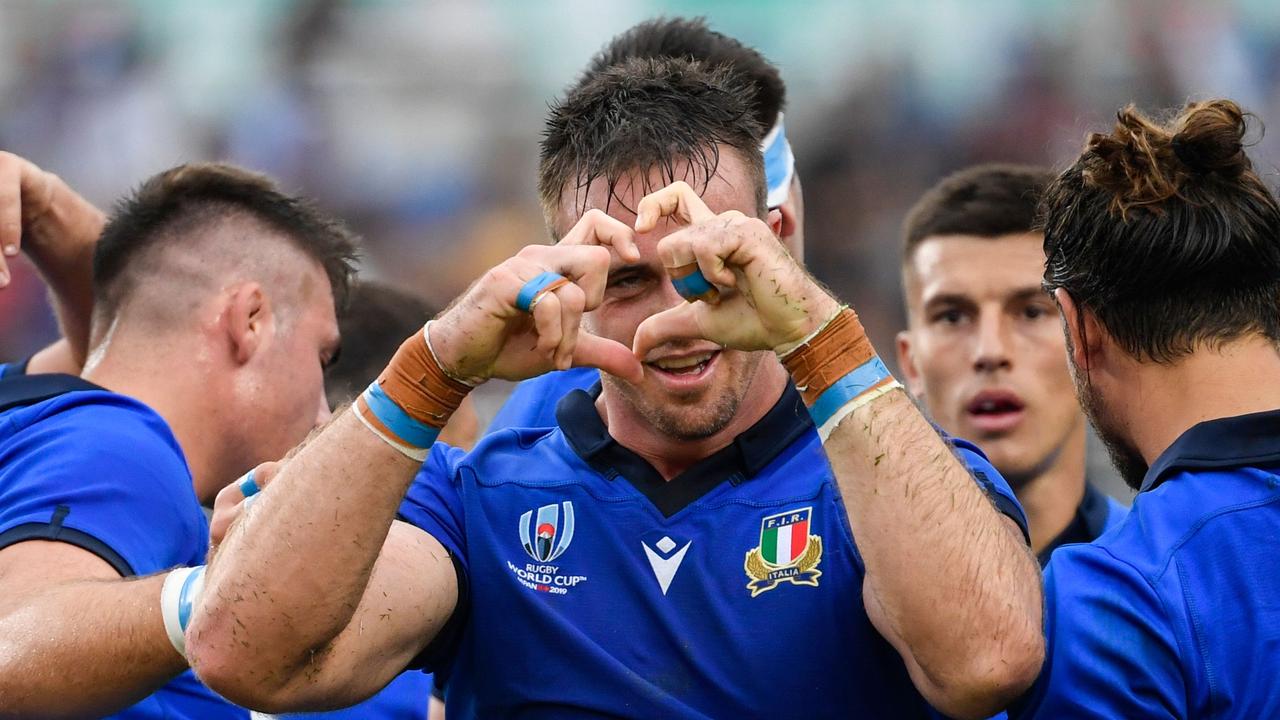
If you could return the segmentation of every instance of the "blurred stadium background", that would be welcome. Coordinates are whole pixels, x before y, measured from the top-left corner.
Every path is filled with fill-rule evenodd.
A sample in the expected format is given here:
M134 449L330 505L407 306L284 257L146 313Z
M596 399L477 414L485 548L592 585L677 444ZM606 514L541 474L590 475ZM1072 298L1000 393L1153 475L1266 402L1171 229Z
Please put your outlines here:
M781 67L789 90L787 127L804 181L809 262L817 274L857 307L878 347L887 349L903 322L898 275L899 227L906 208L935 180L960 166L991 159L1061 165L1078 150L1086 129L1108 124L1116 108L1131 100L1145 107L1169 107L1194 98L1229 95L1267 121L1280 122L1280 6L1273 0L940 0L935 2L734 0L675 2L652 0L451 0L428 2L297 0L113 1L0 0L0 148L28 157L104 206L158 169L189 160L221 158L271 173L292 190L308 193L349 221L368 242L363 271L442 303L516 248L546 238L533 190L537 147L544 108L610 36L655 14L706 15L713 27L756 46ZM34 273L18 270L13 287L0 292L0 360L20 358L51 340L57 331ZM1273 134L1253 150L1266 175L1274 179L1280 144Z

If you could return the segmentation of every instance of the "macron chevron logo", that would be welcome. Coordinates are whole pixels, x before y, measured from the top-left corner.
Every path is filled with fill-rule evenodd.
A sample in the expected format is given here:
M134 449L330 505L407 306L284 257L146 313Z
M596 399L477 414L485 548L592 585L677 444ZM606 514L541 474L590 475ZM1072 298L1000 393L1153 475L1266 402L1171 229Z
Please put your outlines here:
M682 545L668 535L659 533L650 533L651 536L661 535L657 541L642 539L642 546L662 592L665 596L691 544L692 540L684 541Z

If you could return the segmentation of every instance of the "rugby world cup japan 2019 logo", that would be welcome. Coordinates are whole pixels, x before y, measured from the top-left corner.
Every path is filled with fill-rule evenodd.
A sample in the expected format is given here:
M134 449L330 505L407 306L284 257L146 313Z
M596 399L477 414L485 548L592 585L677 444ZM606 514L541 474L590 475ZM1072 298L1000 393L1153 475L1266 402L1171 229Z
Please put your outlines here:
M747 585L752 598L773 589L783 582L816 587L822 572L816 569L822 557L822 541L820 536L809 534L812 511L810 507L769 516L762 519L759 545L746 553L744 569L751 581Z
M573 508L571 500L560 503L542 506L536 512L536 522L533 511L525 512L520 519L520 535L526 553L535 561L544 563L552 561L562 555L572 541L575 527Z
M587 576L562 573L560 565L552 564L564 554L572 542L575 531L574 509L571 500L542 506L537 509L524 512L519 518L519 537L524 551L533 562L526 562L521 566L508 560L508 567L520 584L532 590L557 595L564 595L581 583L586 581Z

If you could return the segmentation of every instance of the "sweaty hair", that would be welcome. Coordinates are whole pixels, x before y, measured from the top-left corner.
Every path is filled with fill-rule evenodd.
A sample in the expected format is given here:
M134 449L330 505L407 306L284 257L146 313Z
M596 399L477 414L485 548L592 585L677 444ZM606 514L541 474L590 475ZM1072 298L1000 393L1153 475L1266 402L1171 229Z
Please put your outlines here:
M420 330L425 323L437 310L419 297L384 284L371 282L357 282L352 286L347 309L338 317L343 349L325 370L325 389L330 405L336 407L351 401L375 379L407 337Z
M594 180L605 179L610 200L620 200L617 183L637 172L644 176L645 192L661 188L649 186L647 172L658 169L665 184L682 179L703 190L717 171L722 147L736 150L747 165L759 215L766 211L763 163L760 150L761 128L749 112L750 90L725 66L710 68L701 62L672 58L626 60L596 73L551 107L541 144L538 189L547 222L551 225L562 194L574 189L577 207L584 208L586 191ZM690 163L685 173L677 170L681 160Z
M1091 311L1119 345L1135 359L1169 363L1203 345L1217 346L1246 334L1259 333L1274 342L1280 339L1280 208L1245 154L1246 114L1231 100L1190 103L1180 114L1166 121L1154 120L1130 106L1121 110L1111 133L1090 133L1081 156L1048 187L1041 206L1047 260L1045 286L1069 291L1076 304Z
M345 302L357 249L357 240L340 222L322 213L308 200L283 194L269 178L228 164L197 163L181 165L150 177L116 207L97 244L93 260L95 318L112 319L129 296L149 282L157 280L149 274L163 272L163 266L139 261L143 257L178 243L211 242L211 230L227 222L246 221L259 224L277 234L325 269L337 307Z
M962 235L990 238L1032 231L1036 223L1038 202L1044 190L1054 177L1051 171L1037 167L1005 164L986 164L970 167L949 175L925 193L907 214L904 224L903 260L909 262L920 243L931 236Z
M709 28L705 18L660 18L640 23L612 39L609 44L593 58L575 87L580 87L601 71L630 59L682 58L702 62L710 67L726 66L753 89L751 106L754 118L766 132L775 124L785 105L785 87L778 69L759 52L735 39Z

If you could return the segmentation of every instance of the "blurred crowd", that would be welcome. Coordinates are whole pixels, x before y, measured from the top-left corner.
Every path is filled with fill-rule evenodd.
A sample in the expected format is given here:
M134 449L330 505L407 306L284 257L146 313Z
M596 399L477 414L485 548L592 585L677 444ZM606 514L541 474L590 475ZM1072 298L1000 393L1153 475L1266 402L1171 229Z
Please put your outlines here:
M367 240L363 271L442 303L514 248L546 238L533 190L538 134L545 106L605 38L643 18L663 13L706 14L714 26L758 47L781 67L789 88L788 130L804 175L810 267L858 308L876 345L887 347L902 322L898 270L900 221L911 201L943 174L976 161L1005 160L1060 164L1079 148L1086 125L1096 127L1125 102L1164 108L1211 94L1235 97L1265 121L1280 118L1280 12L1267 0L1101 2L986 0L975 2L725 2L452 0L435 2L301 0L263 3L250 0L69 2L0 0L0 145L62 175L91 200L105 207L148 174L185 160L219 158L268 172L346 218ZM18 272L14 287L0 294L0 358L18 358L54 338L55 328L34 273ZM1273 137L1251 151L1270 175L1280 151Z

